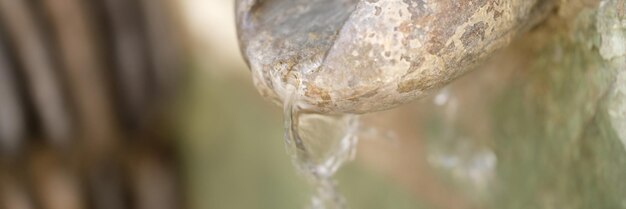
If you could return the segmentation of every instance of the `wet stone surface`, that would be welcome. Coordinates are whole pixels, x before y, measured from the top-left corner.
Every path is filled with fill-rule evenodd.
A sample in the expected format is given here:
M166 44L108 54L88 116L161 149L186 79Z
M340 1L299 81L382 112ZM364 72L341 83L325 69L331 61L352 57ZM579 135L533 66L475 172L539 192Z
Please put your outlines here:
M363 113L391 108L423 96L443 86L472 68L498 49L506 45L515 37L540 20L553 5L553 1L525 0L506 1L496 0L429 1L425 0L315 0L238 0L237 5L237 24L242 51L252 71L255 84L263 95L279 103L283 102L289 85L296 87L306 109L328 113Z

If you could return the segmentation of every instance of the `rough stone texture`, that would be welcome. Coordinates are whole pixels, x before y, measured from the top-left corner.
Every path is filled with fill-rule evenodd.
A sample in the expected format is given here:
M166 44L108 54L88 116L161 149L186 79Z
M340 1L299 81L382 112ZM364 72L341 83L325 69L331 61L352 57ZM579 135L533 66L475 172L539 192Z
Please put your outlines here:
M462 0L456 1L406 0L238 0L236 12L241 49L252 71L255 84L263 95L280 103L292 86L297 88L303 106L314 111L359 113L387 109L420 97L441 87L464 73L496 50L508 44L515 36L543 18L553 5L552 0Z
M452 123L437 122L446 119L440 116L428 119L423 123L438 127L422 128L427 132L435 132L429 136L429 147L480 147L480 151L472 151L472 155L477 155L486 150L495 154L495 166L489 172L487 189L479 201L479 208L518 209L532 208L541 209L559 208L580 209L603 209L626 208L624 177L626 173L625 121L626 99L625 93L626 50L624 46L626 0L587 1L583 0L571 0L561 5L557 15L553 16L542 26L514 44L512 51L525 51L524 56L512 56L508 62L522 65L509 76L498 77L499 85L486 88L491 84L481 83L474 84L482 87L468 87L471 83L507 70L512 66L486 69L463 78L451 85L449 91L462 96ZM466 184L460 187L471 195L484 191ZM469 155L461 152L455 150L438 155L450 157ZM463 166L454 165L448 168L452 174ZM442 110L431 110L432 114L441 114ZM527 60L515 63L515 57ZM477 105L467 101L480 100ZM484 169L475 163L468 165Z
M600 53L605 60L610 63L610 67L617 72L615 84L614 88L610 95L608 111L612 124L624 146L626 149L626 2L622 1L606 1L602 3L597 20L598 30L601 36Z
M553 31L535 38L547 40L546 44L541 47L528 70L504 87L504 91L493 104L494 130L494 148L498 159L497 178L499 193L494 195L495 208L624 208L622 196L626 191L626 184L620 183L626 173L624 169L626 154L618 139L607 115L607 102L618 72L600 54L598 48L602 47L595 20L599 12L597 6L582 9L578 15L554 18L549 26Z

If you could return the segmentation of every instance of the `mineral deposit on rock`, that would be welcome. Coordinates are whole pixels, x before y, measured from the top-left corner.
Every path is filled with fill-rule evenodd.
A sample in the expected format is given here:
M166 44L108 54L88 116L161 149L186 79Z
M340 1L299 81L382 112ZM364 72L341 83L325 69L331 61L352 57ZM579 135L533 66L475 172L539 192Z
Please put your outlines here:
M237 24L242 51L252 72L255 84L262 95L280 103L290 90L290 86L296 87L298 95L304 106L312 111L331 113L360 113L388 109L420 97L443 86L464 73L498 49L506 45L519 34L542 19L555 4L549 0L248 0L238 0L236 8Z

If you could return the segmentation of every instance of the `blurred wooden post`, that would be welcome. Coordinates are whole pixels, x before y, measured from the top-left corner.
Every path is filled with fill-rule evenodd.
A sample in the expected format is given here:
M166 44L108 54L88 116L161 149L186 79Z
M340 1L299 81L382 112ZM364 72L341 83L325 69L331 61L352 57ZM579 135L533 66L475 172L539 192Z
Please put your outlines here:
M23 104L19 101L18 90L16 83L16 78L15 74L12 70L14 67L8 56L9 51L8 51L7 46L4 42L4 31L0 31L0 152L7 154L15 154L11 152L19 147L20 140L23 136L24 128L24 123L23 125L24 117L22 107Z
M182 208L175 144L169 138L172 130L163 120L168 100L175 92L176 80L182 72L181 43L172 0L47 0L37 1L15 0L0 0L0 201L7 208L38 208L61 209L99 208L107 209L142 208ZM7 184L17 173L24 173L22 182ZM7 175L2 170L12 170Z

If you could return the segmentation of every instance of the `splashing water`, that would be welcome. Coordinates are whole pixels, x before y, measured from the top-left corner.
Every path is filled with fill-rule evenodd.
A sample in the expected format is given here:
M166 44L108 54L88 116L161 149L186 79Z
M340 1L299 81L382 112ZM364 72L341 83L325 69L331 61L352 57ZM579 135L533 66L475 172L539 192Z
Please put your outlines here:
M340 167L346 162L354 158L358 139L356 135L359 124L357 115L324 115L315 113L305 112L298 104L298 98L294 90L285 101L284 106L284 115L285 145L294 165L299 173L306 178L315 189L315 193L312 198L311 202L310 209L346 209L347 207L344 199L337 189L333 176Z

